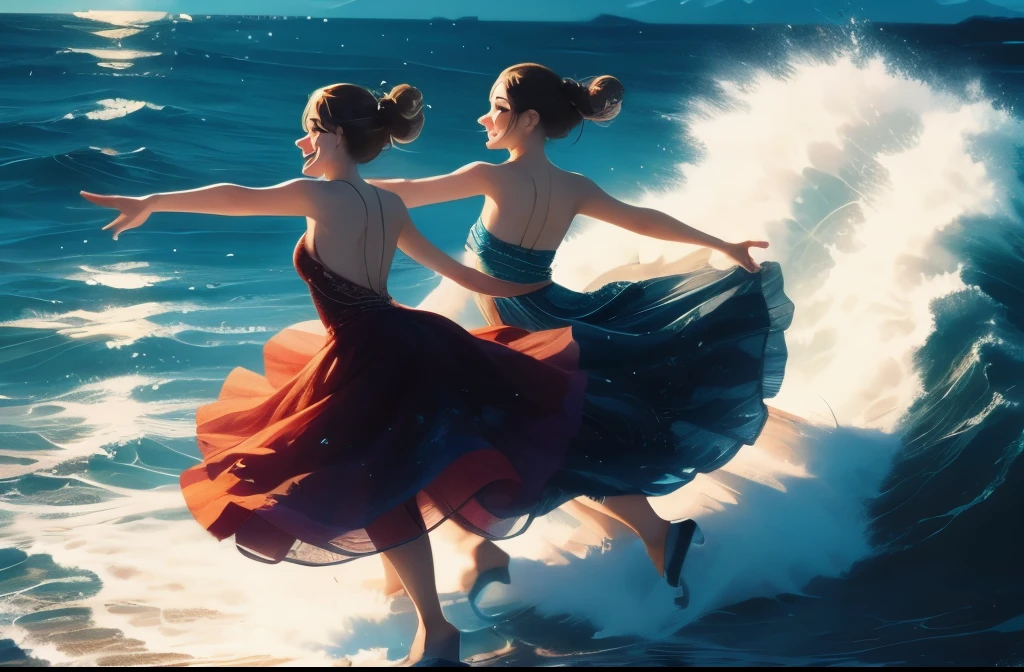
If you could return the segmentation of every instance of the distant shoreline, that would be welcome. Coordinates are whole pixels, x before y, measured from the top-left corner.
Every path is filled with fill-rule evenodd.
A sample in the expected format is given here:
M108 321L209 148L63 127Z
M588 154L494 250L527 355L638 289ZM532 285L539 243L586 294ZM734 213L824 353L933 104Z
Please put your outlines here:
M754 23L710 22L687 22L681 23L647 22L627 17L603 14L587 20L575 21L549 20L545 21L493 20L470 16L452 18L444 17L434 17L427 19L407 19L301 15L271 14L203 14L193 14L189 19L203 17L236 17L259 20L303 20L310 18L317 20L379 22L384 21L424 23L444 22L458 23L548 24L617 27L647 26L652 28L689 26L712 27L737 27L822 26L836 26L831 22L816 23L799 21L758 22ZM958 22L897 22L862 19L858 24L870 24L882 26L917 26L948 27L970 25L996 25L1002 28L1009 27L1024 29L1024 17L982 16L969 17ZM0 16L60 16L81 18L70 12L0 12ZM181 13L167 12L167 17L154 21L142 23L177 20ZM83 19L104 23L104 21L92 19Z

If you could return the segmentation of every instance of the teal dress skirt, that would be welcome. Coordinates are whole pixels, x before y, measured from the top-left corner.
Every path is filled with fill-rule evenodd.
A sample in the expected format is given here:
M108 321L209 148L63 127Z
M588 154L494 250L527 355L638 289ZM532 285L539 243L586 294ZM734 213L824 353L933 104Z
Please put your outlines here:
M753 444L765 426L769 412L764 401L780 392L787 359L784 331L791 325L794 307L784 292L782 270L776 262L766 262L756 274L737 267L724 271L705 266L691 272L635 282L612 282L592 292L576 292L555 283L526 295L492 300L502 324L532 331L571 327L587 382L582 427L559 477L564 491L599 498L620 494L667 495L692 480L696 474L714 471L728 462L743 445ZM499 240L478 221L471 230L466 247L477 255L482 271L503 280L528 284L550 279L554 251L533 250Z

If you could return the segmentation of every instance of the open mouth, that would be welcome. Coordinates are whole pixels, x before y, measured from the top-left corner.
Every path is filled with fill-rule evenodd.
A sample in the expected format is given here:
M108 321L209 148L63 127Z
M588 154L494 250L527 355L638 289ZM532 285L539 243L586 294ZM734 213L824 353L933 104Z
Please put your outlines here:
M308 154L303 154L303 159L304 161L308 161L308 160L316 155L315 151Z

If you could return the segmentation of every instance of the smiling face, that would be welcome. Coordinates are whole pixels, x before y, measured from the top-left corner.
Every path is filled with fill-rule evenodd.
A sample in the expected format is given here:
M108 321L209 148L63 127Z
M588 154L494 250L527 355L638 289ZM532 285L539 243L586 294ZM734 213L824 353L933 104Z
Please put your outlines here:
M522 146L536 128L540 117L532 110L514 110L508 96L506 84L499 78L492 89L489 101L490 107L487 113L481 116L478 120L487 133L486 148L496 150L511 150Z
M303 122L303 127L308 132L294 143L302 151L303 159L302 173L307 176L317 178L324 176L332 166L338 165L345 153L342 130L340 128L331 132L319 118L316 109L318 107L315 103L307 108L307 114Z

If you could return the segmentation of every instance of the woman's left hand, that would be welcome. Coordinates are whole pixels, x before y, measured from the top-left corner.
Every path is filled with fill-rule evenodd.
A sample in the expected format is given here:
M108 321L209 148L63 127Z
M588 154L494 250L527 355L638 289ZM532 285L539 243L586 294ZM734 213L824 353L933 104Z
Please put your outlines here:
M100 195L82 191L81 196L94 204L118 210L121 214L101 230L112 230L114 241L118 238L119 234L127 230L139 227L147 220L152 211L149 197L132 197Z
M727 244L721 251L736 261L741 266L748 271L753 273L760 270L760 265L750 256L750 248L767 248L770 244L766 241L749 240L743 242L732 244Z

